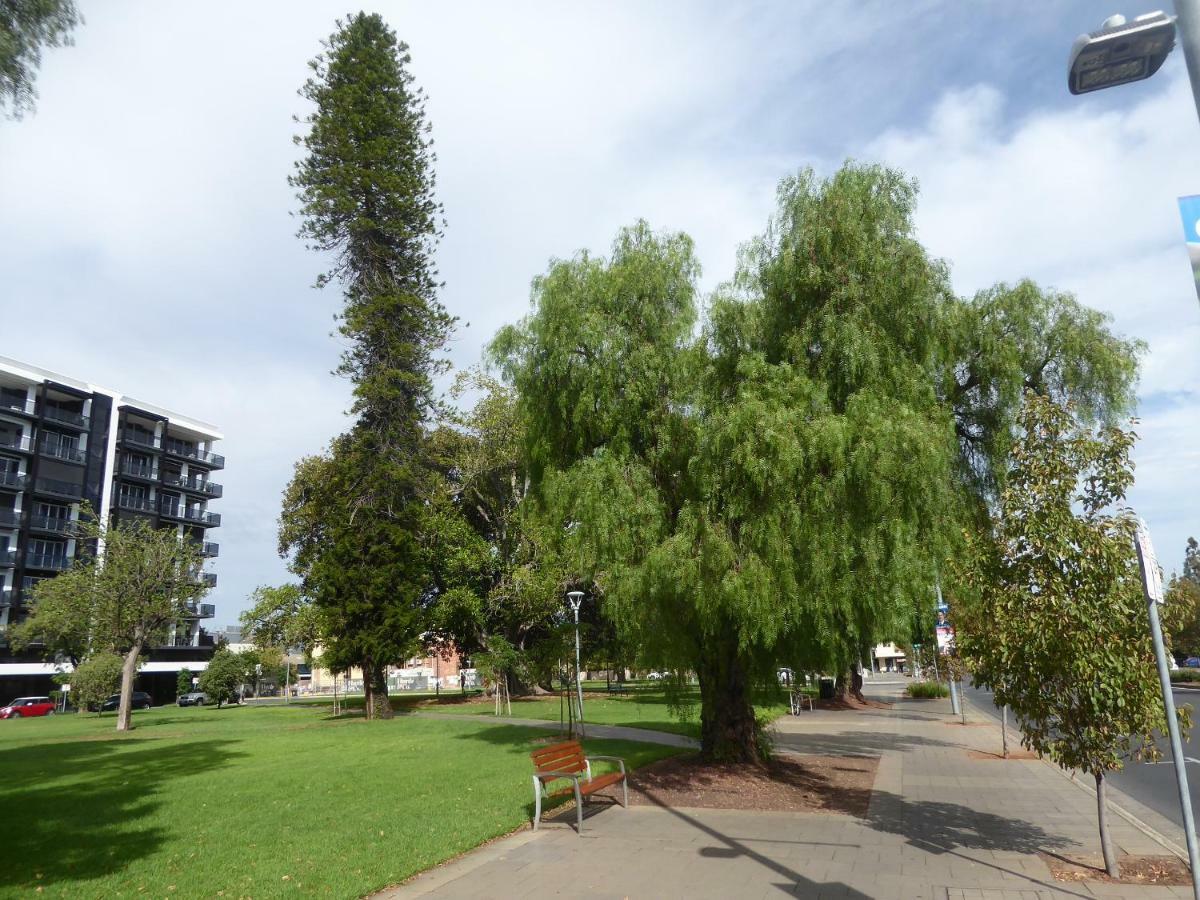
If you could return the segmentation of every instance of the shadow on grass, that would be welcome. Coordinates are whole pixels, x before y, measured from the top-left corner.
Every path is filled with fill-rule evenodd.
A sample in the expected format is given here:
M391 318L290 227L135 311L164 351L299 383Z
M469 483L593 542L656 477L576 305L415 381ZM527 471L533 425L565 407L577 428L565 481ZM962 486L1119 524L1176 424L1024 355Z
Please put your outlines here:
M11 886L37 887L74 884L121 871L132 861L159 851L169 836L162 827L139 825L139 821L154 813L162 805L154 792L186 789L175 779L224 766L244 754L231 750L229 741L201 741L167 745L149 741L132 748L128 740L90 740L67 743L31 745L0 752L0 772L5 773L0 788L0 806L8 823L0 847L0 891Z

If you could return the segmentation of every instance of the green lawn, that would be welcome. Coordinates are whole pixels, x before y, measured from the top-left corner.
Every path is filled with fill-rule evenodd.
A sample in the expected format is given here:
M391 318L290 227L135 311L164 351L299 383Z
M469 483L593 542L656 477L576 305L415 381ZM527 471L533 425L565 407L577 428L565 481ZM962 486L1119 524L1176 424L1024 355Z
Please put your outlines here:
M135 713L135 731L118 737L113 716L70 715L0 722L0 810L4 811L4 834L0 844L0 896L37 890L54 896L106 898L139 895L194 897L356 897L400 880L522 825L532 814L529 750L547 735L522 727L400 716L389 722L368 723L360 718L331 719L325 707L296 705L255 708L165 708ZM591 752L623 756L635 766L678 752L668 747L598 739L585 744Z
M584 704L585 721L597 724L615 725L656 730L699 738L699 689L694 687L685 694L683 708L672 710L664 689L652 684L632 686L627 694L585 693ZM397 708L402 704L426 711L455 714L493 714L495 702L477 697L444 696L440 701L431 701L429 697L411 698L400 695L392 695ZM556 721L565 713L565 707L558 696L532 699L514 699L512 703L512 717ZM761 693L756 702L756 711L767 720L774 720L788 711L787 695L781 690Z

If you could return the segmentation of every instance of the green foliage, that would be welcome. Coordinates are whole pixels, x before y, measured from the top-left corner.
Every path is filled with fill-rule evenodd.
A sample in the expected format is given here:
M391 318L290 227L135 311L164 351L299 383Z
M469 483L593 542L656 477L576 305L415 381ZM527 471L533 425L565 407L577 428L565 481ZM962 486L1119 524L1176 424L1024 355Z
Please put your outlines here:
M909 697L917 699L934 699L949 697L949 689L945 684L936 681L912 682L906 686L906 692Z
M103 651L92 655L81 662L70 677L71 699L80 712L89 709L94 709L99 713L100 705L117 691L121 681L123 665L122 657L112 652Z
M20 119L24 112L34 110L37 95L34 83L43 48L73 44L70 32L83 21L72 0L6 0L0 7L0 107L8 105L10 118Z
M1166 590L1162 610L1163 625L1170 638L1171 649L1185 657L1200 656L1200 583L1186 576L1172 578Z
M189 668L183 668L178 672L177 679L177 695L182 695L193 691L193 685L192 681L194 674Z
M200 674L199 687L211 700L215 700L219 708L224 703L229 701L237 695L241 685L252 679L252 674L247 671L247 660L241 655L223 648L215 652L206 669Z
M1188 668L1184 668L1171 672L1170 679L1173 682L1191 683L1196 682L1200 682L1200 670Z
M1122 502L1133 477L1129 455L1136 435L1115 426L1092 431L1078 429L1071 409L1029 393L1019 421L1024 437L1012 448L1013 465L993 523L994 538L974 538L967 577L977 593L978 614L989 626L959 634L959 648L973 665L977 683L993 687L997 704L1009 706L1017 717L1026 745L1065 768L1083 770L1097 776L1119 768L1130 754L1158 758L1152 732L1165 729L1153 648L1132 537L1133 524L1127 513L1111 511ZM1179 716L1187 726L1186 709Z
M250 606L239 618L245 636L259 648L300 648L310 660L312 652L321 642L321 618L319 612L303 593L299 585L287 584L276 587L260 586L249 596Z
M1194 537L1188 537L1182 576L1200 587L1200 545Z

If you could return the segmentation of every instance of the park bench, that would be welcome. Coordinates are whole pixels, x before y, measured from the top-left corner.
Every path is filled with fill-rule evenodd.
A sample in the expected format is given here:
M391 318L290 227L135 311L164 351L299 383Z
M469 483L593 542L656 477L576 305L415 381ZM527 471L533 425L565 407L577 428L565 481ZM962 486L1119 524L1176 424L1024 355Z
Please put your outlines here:
M549 799L573 793L576 801L577 833L581 833L582 829L584 798L611 785L621 784L623 791L622 807L628 808L628 791L624 759L608 756L586 757L579 741L567 741L533 751L531 755L535 770L533 781L535 800L535 813L533 827L537 831L541 815L543 797ZM594 759L615 762L619 765L621 771L595 775L591 772L591 763ZM546 784L560 780L571 780L571 785L549 791Z

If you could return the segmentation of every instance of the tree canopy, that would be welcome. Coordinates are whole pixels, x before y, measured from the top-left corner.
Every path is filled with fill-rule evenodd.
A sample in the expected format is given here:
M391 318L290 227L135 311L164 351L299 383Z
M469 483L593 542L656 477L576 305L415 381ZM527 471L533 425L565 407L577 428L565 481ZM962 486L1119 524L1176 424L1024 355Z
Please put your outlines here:
M37 94L35 82L43 48L72 44L71 31L83 21L72 0L6 0L0 7L0 107L7 106L10 118L21 118L24 112L34 110Z

